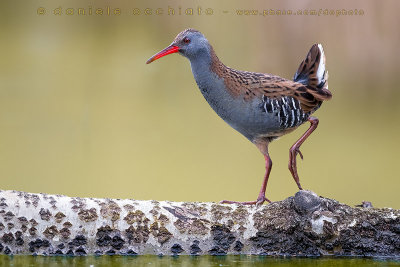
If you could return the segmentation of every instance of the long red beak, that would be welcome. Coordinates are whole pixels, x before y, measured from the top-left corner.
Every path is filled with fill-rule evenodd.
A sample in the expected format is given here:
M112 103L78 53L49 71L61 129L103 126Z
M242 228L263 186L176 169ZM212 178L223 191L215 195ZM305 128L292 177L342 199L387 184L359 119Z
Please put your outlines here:
M179 51L180 48L179 47L174 45L171 45L154 55L150 58L147 60L146 64L148 64L156 60L169 54L175 53Z

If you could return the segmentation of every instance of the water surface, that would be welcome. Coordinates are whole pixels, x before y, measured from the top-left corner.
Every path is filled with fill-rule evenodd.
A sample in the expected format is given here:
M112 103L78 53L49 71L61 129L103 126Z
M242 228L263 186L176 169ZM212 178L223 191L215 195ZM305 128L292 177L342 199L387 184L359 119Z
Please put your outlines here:
M379 259L351 258L281 258L257 256L187 256L169 257L147 256L107 256L69 257L21 256L6 256L2 255L0 258L0 266L49 266L53 267L64 266L91 266L96 267L139 266L199 266L203 267L220 266L233 266L237 267L246 266L272 266L277 267L292 266L299 267L308 266L319 267L344 266L348 267L357 266L377 267L386 266L400 266L400 261Z

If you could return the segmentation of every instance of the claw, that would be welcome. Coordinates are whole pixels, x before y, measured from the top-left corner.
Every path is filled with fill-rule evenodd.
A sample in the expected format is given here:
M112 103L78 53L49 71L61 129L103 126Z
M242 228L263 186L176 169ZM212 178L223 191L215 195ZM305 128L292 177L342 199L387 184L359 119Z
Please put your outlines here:
M303 156L300 150L298 149L296 149L297 153L299 154L301 159L303 160Z
M298 153L300 157L303 161L303 155L299 148L295 148L294 151L295 153L293 159L295 159L297 155Z

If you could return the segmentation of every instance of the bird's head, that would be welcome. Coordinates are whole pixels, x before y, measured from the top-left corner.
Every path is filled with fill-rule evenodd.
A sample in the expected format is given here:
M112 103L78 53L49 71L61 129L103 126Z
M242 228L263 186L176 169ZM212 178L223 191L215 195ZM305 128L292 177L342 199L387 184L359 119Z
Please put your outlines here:
M186 29L178 34L172 43L167 47L151 57L146 63L146 65L166 55L174 53L178 53L186 57L191 60L199 56L201 53L208 52L210 48L207 40L202 33L196 30L192 29Z

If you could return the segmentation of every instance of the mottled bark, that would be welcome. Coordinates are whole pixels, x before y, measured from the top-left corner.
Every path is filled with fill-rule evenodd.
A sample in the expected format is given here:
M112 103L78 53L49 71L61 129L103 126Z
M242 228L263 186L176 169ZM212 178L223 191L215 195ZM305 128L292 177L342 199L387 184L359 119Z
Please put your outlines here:
M84 198L69 197L58 195L36 194L13 191L0 191L0 251L4 254L72 255L115 254L161 254L165 255L176 254L251 254L315 256L319 255L400 256L400 211L391 209L353 208L333 200L320 197L309 191L300 191L294 196L281 201L259 207L210 203L201 203Z

